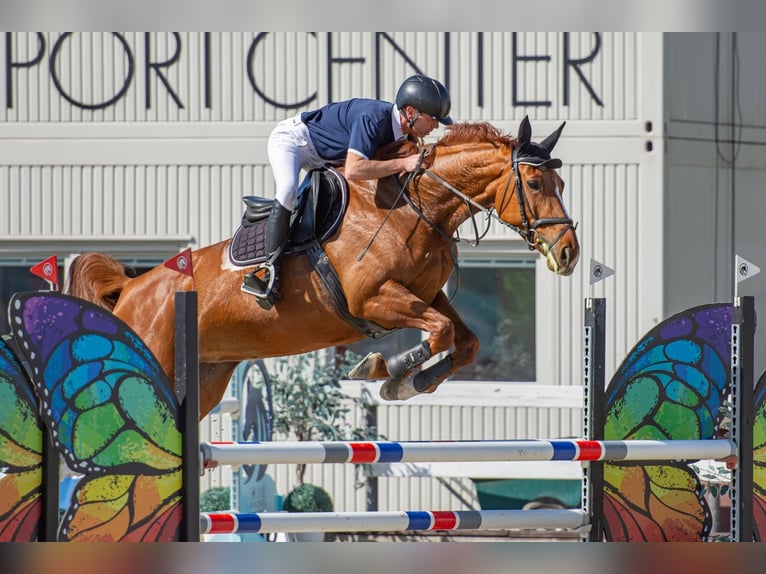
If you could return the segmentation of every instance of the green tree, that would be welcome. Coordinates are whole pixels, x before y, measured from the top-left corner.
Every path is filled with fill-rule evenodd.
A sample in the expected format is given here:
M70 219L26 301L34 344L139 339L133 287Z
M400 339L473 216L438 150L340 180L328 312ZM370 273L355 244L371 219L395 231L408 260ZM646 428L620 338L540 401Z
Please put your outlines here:
M276 432L299 441L342 441L368 439L376 430L353 425L348 420L351 404L362 404L358 399L349 397L342 392L340 382L361 359L361 355L347 351L344 355L336 355L333 361L324 361L318 352L281 358L275 361L272 374L273 427ZM306 464L297 464L296 469L296 478L298 486L304 484Z

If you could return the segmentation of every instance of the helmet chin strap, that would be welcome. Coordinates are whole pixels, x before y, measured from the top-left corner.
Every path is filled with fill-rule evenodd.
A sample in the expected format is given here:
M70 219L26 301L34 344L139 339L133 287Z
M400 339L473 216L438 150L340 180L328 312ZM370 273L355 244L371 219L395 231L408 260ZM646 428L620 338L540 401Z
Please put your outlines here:
M422 114L421 113L421 112L416 110L417 114L413 117L415 118L409 119L407 117L405 113L404 115L410 130L412 130L415 122L417 121Z

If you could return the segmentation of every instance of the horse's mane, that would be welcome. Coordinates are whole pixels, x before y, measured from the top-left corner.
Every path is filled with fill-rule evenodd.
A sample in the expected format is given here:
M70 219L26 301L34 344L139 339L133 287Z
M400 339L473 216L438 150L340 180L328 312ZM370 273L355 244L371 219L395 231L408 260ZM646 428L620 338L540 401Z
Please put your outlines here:
M510 135L504 133L500 130L489 123L485 122L472 123L462 122L453 124L447 128L444 136L438 141L438 145L452 146L457 145L475 143L493 143L496 145L505 145L512 144L514 140Z
M491 143L495 145L515 145L515 139L487 122L470 123L465 122L450 124L442 138L438 140L437 145L450 146L478 143ZM418 145L410 140L403 140L388 144L380 148L374 157L379 160L387 160L411 155L419 151Z

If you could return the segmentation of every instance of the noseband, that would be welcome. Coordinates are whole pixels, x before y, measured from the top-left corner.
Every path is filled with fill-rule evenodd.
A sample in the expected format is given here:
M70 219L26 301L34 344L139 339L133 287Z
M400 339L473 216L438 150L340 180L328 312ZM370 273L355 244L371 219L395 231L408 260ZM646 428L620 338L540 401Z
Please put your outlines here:
M519 166L523 164L541 167L539 164L518 155L516 148L513 148L511 159L512 169L500 200L501 212L504 207L511 185L511 181L516 180L514 189L518 201L520 214L522 221L522 227L518 227L503 220L494 208L486 208L442 178L427 168L422 168L412 173L422 172L438 182L447 189L463 200L467 205L476 235L476 245L488 230L488 227L480 237L475 219L475 212L472 207L518 233L527 243L529 250L534 250L540 242L538 235L538 228L549 225L566 224L564 228L548 246L548 250L552 249L568 230L577 228L577 224L570 218L561 198L559 197L561 209L568 217L552 218L538 218L531 206L524 191ZM437 228L411 201L405 194L406 201L418 214L425 221L441 235L445 236L444 232ZM421 162L427 154L421 153ZM528 211L533 220L530 224ZM406 183L403 189L407 187Z

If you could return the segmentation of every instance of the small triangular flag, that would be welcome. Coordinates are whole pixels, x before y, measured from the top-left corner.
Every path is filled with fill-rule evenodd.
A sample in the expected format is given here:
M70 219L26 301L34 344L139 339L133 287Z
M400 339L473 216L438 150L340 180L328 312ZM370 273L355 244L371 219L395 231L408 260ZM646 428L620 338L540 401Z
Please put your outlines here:
M736 282L738 283L752 277L760 272L760 268L752 263L737 255L735 256Z
M178 272L189 276L193 278L193 269L191 252L191 248L186 248L186 249L163 262L163 265L168 268Z
M51 285L53 290L58 290L59 285L58 270L57 256L54 254L30 268L31 273L44 279Z
M591 258L590 263L590 286L614 274L614 270L611 268Z

